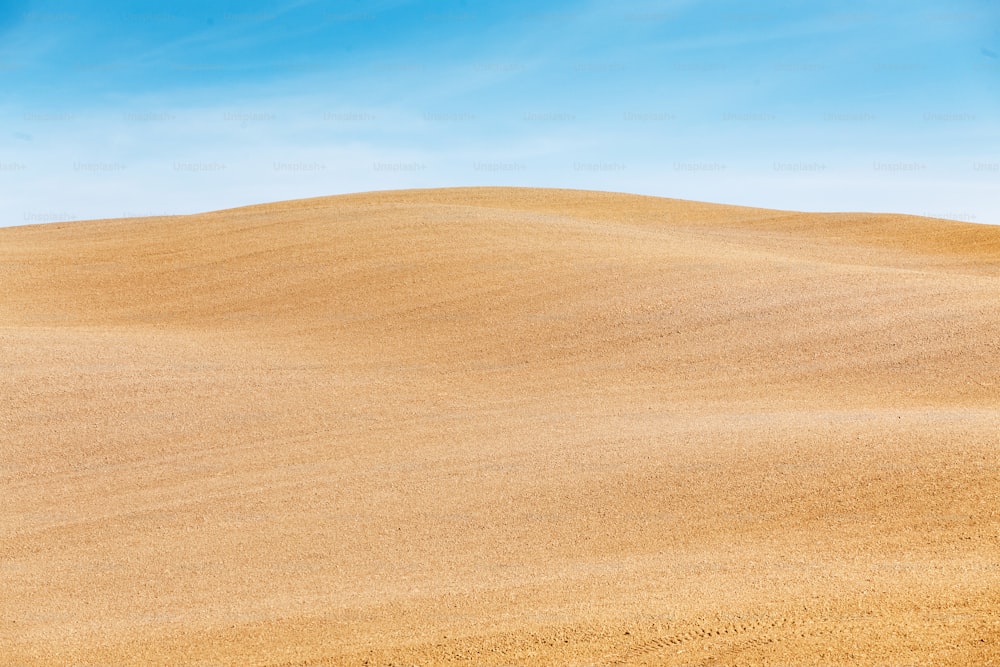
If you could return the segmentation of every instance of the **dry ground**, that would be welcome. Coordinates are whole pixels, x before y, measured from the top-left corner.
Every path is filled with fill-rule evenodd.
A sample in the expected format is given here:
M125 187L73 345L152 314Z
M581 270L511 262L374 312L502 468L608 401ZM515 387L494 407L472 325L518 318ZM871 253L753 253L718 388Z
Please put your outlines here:
M266 205L193 216L0 228L0 665L329 665L391 664L962 665L1000 663L1000 228L892 215L793 213L594 192L477 188L363 194Z

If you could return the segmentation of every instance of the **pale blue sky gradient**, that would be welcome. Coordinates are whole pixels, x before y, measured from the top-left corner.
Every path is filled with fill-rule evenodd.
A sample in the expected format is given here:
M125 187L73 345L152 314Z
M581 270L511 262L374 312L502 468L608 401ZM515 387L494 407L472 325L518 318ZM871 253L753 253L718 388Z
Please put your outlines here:
M840 2L686 0L567 3L385 0L328 2L106 2L84 9L76 2L17 0L0 4L0 225L105 217L188 213L276 200L379 189L490 184L599 189L789 209L894 211L1000 224L1000 4L996 0Z

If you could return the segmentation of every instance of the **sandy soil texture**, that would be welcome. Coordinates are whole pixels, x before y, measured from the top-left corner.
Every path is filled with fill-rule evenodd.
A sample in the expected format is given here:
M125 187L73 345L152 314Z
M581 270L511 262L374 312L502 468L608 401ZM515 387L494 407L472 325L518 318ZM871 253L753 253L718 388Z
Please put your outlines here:
M794 213L595 192L494 187L361 194L272 204L184 217L83 222L0 229L0 664L6 665L688 665L1000 665L1000 228L894 215Z

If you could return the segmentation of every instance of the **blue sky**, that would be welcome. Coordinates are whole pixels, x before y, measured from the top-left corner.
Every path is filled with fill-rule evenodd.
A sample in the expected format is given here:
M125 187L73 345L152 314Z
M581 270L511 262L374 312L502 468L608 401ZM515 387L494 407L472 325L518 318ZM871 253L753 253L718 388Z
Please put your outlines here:
M894 211L1000 224L1000 4L994 0L818 1L624 0L616 2L344 1L234 2L179 0L163 3L105 1L94 7L75 2L15 0L0 3L0 225L92 218L196 212L276 200L379 189L491 184L599 189L789 209Z

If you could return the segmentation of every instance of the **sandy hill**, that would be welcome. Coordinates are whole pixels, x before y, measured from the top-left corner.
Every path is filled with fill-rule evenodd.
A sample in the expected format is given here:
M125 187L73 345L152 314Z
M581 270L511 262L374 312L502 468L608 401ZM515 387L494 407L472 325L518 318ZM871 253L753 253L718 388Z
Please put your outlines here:
M279 203L183 217L93 221L0 229L0 663L6 664L597 664L1000 664L1000 228L894 215L806 214L596 192L499 188L467 188L361 194Z

